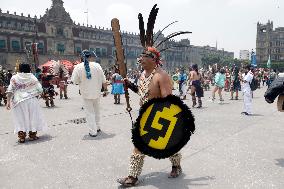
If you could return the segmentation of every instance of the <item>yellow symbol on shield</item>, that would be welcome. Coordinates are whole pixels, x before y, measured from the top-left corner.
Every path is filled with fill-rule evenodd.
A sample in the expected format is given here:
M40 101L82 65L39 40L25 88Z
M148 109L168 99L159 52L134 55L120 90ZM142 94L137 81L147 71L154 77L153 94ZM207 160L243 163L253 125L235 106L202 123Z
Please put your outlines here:
M161 118L169 121L170 123L164 137L159 136L158 140L151 139L148 145L153 148L162 150L165 149L171 136L177 121L177 117L173 117L182 111L180 107L172 104L170 108L164 107L162 111L163 112L157 111L156 113L153 121L151 127L158 130L162 130L163 126L163 125L158 122ZM148 118L152 110L153 106L153 103L152 105L148 107L146 111L143 114L140 121L141 128L140 129L140 135L142 136L148 133L148 132L144 130L145 125Z

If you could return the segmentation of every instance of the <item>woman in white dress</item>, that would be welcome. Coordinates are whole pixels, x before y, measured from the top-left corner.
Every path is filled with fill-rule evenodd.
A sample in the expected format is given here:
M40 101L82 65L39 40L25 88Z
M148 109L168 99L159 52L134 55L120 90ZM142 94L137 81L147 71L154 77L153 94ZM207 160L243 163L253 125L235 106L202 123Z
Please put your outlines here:
M27 132L29 135L29 140L36 140L38 139L37 135L37 131L44 130L47 126L45 121L37 98L42 92L42 87L36 77L31 73L31 69L29 64L23 63L19 65L19 72L11 78L9 86L7 90L7 103L6 107L9 111L12 107L12 112L15 128L14 132L18 134L20 144L25 142L26 134Z

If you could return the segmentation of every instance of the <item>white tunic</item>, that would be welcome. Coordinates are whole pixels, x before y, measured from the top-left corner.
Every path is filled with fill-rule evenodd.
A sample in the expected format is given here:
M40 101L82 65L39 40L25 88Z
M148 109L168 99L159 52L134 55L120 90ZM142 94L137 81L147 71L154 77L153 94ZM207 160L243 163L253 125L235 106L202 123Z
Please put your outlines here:
M243 76L243 80L245 81L247 81L242 84L242 89L244 101L244 110L242 111L249 113L247 114L252 114L252 92L250 86L250 84L253 78L254 77L252 72L251 71L249 72L245 75L244 73Z
M105 76L101 67L98 63L93 62L89 62L89 64L91 75L91 79L87 79L85 67L83 62L77 65L76 65L73 71L71 79L73 83L78 84L79 84L81 94L84 99L96 99L100 97L101 93L102 84L106 82L106 80Z

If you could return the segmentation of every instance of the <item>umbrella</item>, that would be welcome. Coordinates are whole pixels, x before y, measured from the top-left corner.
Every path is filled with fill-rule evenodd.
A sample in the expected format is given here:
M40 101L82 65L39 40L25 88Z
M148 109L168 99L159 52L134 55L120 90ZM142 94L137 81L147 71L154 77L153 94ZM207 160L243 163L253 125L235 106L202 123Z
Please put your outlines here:
M65 65L69 72L69 73L73 73L72 72L74 68L74 64L71 62L67 60L60 60L60 63Z
M52 60L49 61L38 67L42 69L47 69L53 73L54 71L55 73L53 74L57 74L58 70L60 66L60 65L61 64L65 66L64 67L68 70L69 74L73 72L74 67L73 63L67 60L60 60L58 61ZM54 69L50 70L48 69L52 68ZM57 63L61 63L59 64Z
M48 68L53 65L53 61L51 60L49 61L48 61L42 65L39 66L40 70L41 69L44 67L48 67Z

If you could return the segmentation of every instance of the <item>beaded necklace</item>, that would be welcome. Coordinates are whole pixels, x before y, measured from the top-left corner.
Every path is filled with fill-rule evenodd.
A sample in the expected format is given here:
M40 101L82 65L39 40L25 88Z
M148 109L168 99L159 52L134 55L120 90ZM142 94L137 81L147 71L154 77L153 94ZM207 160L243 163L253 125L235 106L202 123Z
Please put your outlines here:
M143 104L147 102L148 101L149 93L149 85L151 82L154 75L156 71L156 67L147 78L145 75L145 70L141 75L141 76L139 80L139 84L138 93L140 96L140 102Z

